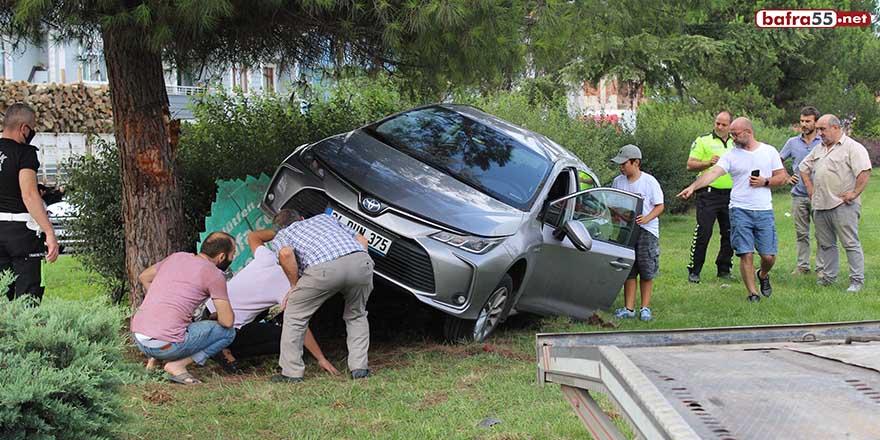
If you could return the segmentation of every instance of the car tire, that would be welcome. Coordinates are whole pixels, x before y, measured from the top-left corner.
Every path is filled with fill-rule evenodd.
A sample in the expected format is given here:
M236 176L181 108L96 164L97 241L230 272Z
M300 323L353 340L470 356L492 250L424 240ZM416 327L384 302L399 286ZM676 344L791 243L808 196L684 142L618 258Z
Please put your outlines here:
M513 280L509 274L505 274L493 290L486 302L481 308L477 320L462 319L447 315L444 322L444 337L451 342L482 342L506 319L512 306L513 286Z

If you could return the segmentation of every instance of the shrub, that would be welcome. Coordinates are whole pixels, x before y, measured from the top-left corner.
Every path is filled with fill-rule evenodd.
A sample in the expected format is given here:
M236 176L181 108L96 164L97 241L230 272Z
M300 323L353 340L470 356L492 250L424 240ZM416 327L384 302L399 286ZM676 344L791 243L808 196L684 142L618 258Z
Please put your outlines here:
M65 165L68 171L68 179L65 193L69 202L78 208L79 215L72 219L69 224L70 232L83 241L78 247L80 262L88 269L99 273L114 303L127 297L127 281L124 260L124 238L122 204L122 182L119 166L119 158L115 144L98 141L96 152L93 156L75 156Z
M23 300L9 301L2 297L0 301L0 367L5 378L0 384L0 438L9 439L40 438L72 439L87 438L113 438L119 431L123 416L119 388L123 383L135 381L139 376L134 366L123 362L125 342L121 332L123 317L121 309L94 301L47 300L39 307L31 307Z

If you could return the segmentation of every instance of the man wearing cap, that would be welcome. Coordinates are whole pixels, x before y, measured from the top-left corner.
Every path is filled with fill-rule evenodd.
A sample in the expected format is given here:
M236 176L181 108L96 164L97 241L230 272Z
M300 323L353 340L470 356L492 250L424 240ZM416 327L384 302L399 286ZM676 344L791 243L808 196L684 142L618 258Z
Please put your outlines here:
M730 174L733 182L730 207L731 243L735 253L740 259L740 272L748 292L748 302L759 302L761 297L757 295L756 278L760 284L760 293L766 297L771 297L770 271L775 263L778 245L772 202L771 188L785 184L789 178L780 159L778 151L772 146L757 141L754 136L752 123L747 118L739 117L730 126L730 134L736 148L725 155L711 168L677 195L685 199L725 173ZM760 257L760 266L755 272L753 258L756 249Z
M838 253L837 240L841 242L845 250L850 268L850 285L846 292L855 293L861 291L864 283L864 256L858 233L861 202L860 195L867 185L871 170L870 158L864 146L842 133L840 120L834 115L827 114L820 117L815 127L822 139L822 147L817 146L800 164L799 170L813 207L816 236L818 246L816 264L818 285L825 286L835 283L838 273Z
M35 146L29 145L36 133L35 111L26 105L17 102L7 108L3 123L2 137L0 141L0 272L12 269L16 279L6 295L10 299L27 295L37 302L42 299L41 278L41 261L44 254L43 243L39 235L41 231L45 233L45 257L48 262L53 262L58 258L59 248L57 239L38 190L36 175L39 165Z
M636 222L641 229L635 249L635 261L624 285L625 307L616 310L615 318L635 318L635 296L637 284L641 293L641 306L639 312L639 318L644 321L650 321L653 316L649 306L653 288L653 280L659 273L659 257L660 253L659 236L659 215L664 211L664 196L660 185L654 177L640 170L642 155L640 149L634 145L627 145L621 148L617 156L611 160L619 166L621 174L613 180L612 187L640 195L643 199L642 213L636 217Z
M698 191L696 210L697 223L694 232L688 268L688 282L699 283L701 271L705 260L707 247L712 235L714 223L717 219L721 238L719 251L716 258L717 274L720 278L732 278L731 272L733 252L730 241L730 226L729 209L732 180L728 174L723 174ZM715 118L714 130L697 138L692 144L687 164L687 171L698 172L698 178L719 161L720 157L733 149L733 142L728 133L732 115L727 111L721 111Z

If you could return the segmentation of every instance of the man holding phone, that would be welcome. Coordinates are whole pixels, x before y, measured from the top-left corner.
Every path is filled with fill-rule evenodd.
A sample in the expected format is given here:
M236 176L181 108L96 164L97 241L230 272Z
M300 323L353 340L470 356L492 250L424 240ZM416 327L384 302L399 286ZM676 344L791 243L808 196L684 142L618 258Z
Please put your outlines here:
M736 148L720 158L716 164L677 195L683 198L690 198L695 191L708 185L711 181L725 173L729 173L733 181L730 206L731 234L731 243L735 253L740 259L740 271L748 292L748 302L760 302L756 287L756 277L760 285L760 291L766 298L772 294L769 274L774 264L777 251L777 240L770 188L784 184L789 179L776 149L755 139L752 124L749 119L740 116L730 126L730 133ZM753 255L756 250L760 256L760 268L754 269Z
M803 108L800 113L800 128L801 134L788 139L780 153L780 157L783 162L790 157L792 174L788 184L794 185L791 190L791 214L794 222L797 242L797 260L792 275L802 275L807 274L811 271L810 256L810 226L813 213L811 202L804 184L799 178L799 166L802 160L809 155L814 148L821 143L821 138L817 136L816 123L819 117L819 111L814 107L809 106Z

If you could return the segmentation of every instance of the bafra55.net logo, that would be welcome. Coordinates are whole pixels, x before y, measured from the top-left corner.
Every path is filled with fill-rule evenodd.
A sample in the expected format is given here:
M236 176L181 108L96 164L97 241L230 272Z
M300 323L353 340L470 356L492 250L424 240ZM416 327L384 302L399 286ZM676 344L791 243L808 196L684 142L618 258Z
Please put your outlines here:
M863 27L871 25L872 17L870 13L862 11L839 11L827 9L763 9L756 12L755 21L757 26L763 28L821 28L844 27Z

